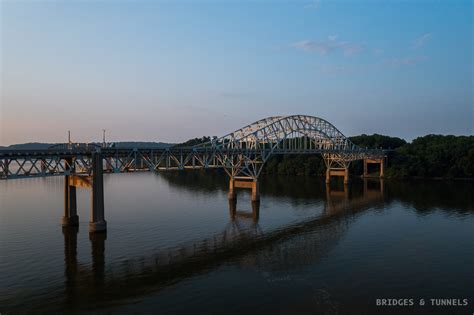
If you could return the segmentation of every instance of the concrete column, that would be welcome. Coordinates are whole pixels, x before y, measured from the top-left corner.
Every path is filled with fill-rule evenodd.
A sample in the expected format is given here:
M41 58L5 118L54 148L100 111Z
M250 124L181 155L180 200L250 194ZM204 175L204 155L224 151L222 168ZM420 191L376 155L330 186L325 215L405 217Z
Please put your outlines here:
M103 178L102 155L101 153L94 153L92 157L92 166L93 170L92 181L92 196L91 219L89 225L89 232L98 232L106 230L106 223L104 213L104 197Z
M384 158L381 158L380 163L380 177L384 177Z
M344 183L345 185L349 184L350 181L349 176L349 168L345 168L344 171Z
M79 226L79 219L77 213L76 187L69 185L69 176L65 176L64 195L64 215L62 218L62 227L75 226Z
M62 227L75 226L79 226L79 219L77 213L76 186L70 185L70 176L66 175L64 178L64 214L62 218ZM72 165L74 167L72 163L72 158L67 158L65 165L66 170L70 170Z
M235 186L235 181L232 177L229 181L229 186L228 199L230 200L234 200L236 199Z
M260 200L259 185L258 181L256 180L255 179L252 183L252 194L251 199L253 202L258 201Z

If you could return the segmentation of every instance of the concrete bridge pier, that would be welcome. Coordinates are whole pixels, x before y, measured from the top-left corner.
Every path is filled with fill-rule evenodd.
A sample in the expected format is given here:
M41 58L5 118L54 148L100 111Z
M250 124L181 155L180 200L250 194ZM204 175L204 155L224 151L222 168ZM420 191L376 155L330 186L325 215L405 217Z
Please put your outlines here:
M331 176L340 176L344 177L344 184L347 185L350 183L349 174L349 168L347 167L345 168L327 168L326 173L326 181L325 179L326 184L329 184L330 182Z
M368 170L368 164L379 164L379 168L380 172L379 173L379 177L384 177L384 159L383 157L381 158L365 159L363 160L364 168L363 177L369 177Z
M240 188L251 189L251 198L252 202L256 202L260 200L259 185L258 181L257 179L238 177L240 178L231 178L229 182L229 189L228 198L229 200L233 200L237 198L235 189Z
M229 201L233 201L236 200L237 195L236 197L235 186L235 181L231 178L229 181L229 188L228 197Z
M62 227L75 226L79 226L79 220L77 212L76 187L72 184L71 179L69 174L64 177L64 214L62 218ZM74 165L71 158L66 158L65 169L73 173L74 169Z
M106 231L107 224L105 220L104 209L104 199L103 176L102 153L97 152L92 155L92 196L91 215L91 219L89 223L89 232L97 232Z
M252 183L252 188L251 197L252 203L259 202L260 200L259 184L257 180L254 180Z

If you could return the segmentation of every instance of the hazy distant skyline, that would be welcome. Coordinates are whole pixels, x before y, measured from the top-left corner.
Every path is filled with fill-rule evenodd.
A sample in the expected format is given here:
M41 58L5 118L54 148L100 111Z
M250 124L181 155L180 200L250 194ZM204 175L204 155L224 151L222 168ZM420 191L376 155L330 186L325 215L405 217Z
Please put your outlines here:
M29 142L64 142L70 129L75 142L101 141L102 129L107 129L108 141L147 141L180 142L205 135L220 136L266 116L297 114L309 114L327 119L348 136L377 133L410 139L427 134L473 134L474 116L473 71L473 1L244 1L105 1L1 1L1 74L0 145Z

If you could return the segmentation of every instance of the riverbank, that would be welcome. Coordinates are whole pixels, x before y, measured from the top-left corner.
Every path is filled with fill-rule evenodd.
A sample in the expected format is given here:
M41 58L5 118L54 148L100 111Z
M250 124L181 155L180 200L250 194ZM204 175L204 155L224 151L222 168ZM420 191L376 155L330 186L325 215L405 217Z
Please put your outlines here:
M462 178L458 178L438 177L423 177L419 176L407 177L390 177L384 176L383 179L392 180L425 180L446 181L452 181L450 180L457 181L474 181L474 178L468 178L466 177ZM369 176L365 176L361 175L356 177L364 178L369 179L379 179L381 178L377 175Z
M449 179L474 179L474 136L453 136L429 135L417 138L410 143L405 142L402 138L375 135L363 135L349 138L360 147L389 149L385 163L385 178L400 178ZM263 171L268 174L291 175L324 175L326 170L325 163L320 155L289 155L287 156L272 156L267 162ZM351 176L358 176L363 173L363 161L354 161L351 165L350 170ZM378 170L369 165L369 173L374 173Z

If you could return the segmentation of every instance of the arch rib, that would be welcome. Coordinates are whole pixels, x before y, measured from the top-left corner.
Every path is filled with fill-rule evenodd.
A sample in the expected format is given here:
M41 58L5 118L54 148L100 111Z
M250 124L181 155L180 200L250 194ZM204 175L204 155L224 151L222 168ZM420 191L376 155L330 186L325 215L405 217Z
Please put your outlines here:
M352 161L369 157L375 155L383 155L382 151L362 149L353 144L349 139L332 124L326 120L318 117L306 115L292 115L288 116L276 116L264 118L219 138L215 138L210 142L195 146L195 150L212 150L232 180L237 177L241 177L256 181L260 174L265 163L272 154L314 154L318 153L322 155L329 170L334 167L347 169Z

